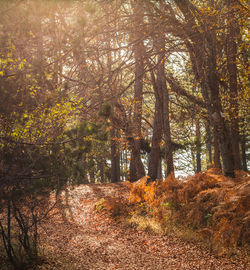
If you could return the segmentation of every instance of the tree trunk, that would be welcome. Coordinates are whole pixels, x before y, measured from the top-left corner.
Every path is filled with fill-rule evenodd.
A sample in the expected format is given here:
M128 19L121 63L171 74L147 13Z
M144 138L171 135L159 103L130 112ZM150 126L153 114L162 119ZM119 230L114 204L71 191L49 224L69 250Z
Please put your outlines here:
M98 164L98 169L100 172L100 177L101 183L104 183L105 179L104 172L104 160L103 162L102 158Z
M220 152L219 139L219 135L217 130L215 129L214 128L213 144L214 151L213 160L215 168L219 168L220 169L222 168L220 158Z
M141 160L140 149L141 130L142 120L142 113L143 91L143 80L144 70L143 51L143 47L142 34L140 31L143 25L143 18L144 12L142 6L142 1L133 1L132 4L134 11L134 18L136 27L132 36L132 40L135 42L133 48L134 55L135 61L135 71L134 76L135 74L134 95L134 112L133 131L132 138L130 138L131 157L130 164L130 180L135 181L145 175L145 172L143 164Z
M176 5L179 7L190 27L190 33L187 32L192 43L186 42L187 47L189 51L194 73L197 80L205 79L205 89L207 92L204 98L209 101L208 110L210 115L213 116L213 126L218 135L220 150L222 156L224 175L234 177L234 157L231 142L230 133L228 128L226 125L222 110L221 100L219 90L219 81L217 75L217 65L216 61L217 57L217 51L216 44L218 44L216 35L214 31L205 31L196 35L193 35L193 29L197 24L195 16L193 12L191 0L175 0ZM204 21L203 27L206 29L208 24Z
M132 182L136 181L144 176L145 176L145 171L144 166L141 160L140 153L140 148L138 149L135 142L134 138L130 138L129 142L131 150L130 167L130 173L129 180Z
M110 131L111 139L111 182L114 183L119 182L120 180L120 157L119 150L117 146L117 139L116 141L117 135L116 137L117 133L116 130L112 127Z
M160 146L162 139L164 133L166 147L165 151L166 155L165 157L167 165L167 175L174 171L172 149L170 128L169 115L169 97L168 90L166 86L165 69L165 37L163 33L159 32L155 37L154 42L155 49L158 54L157 75L157 79L155 80L153 72L151 72L151 76L154 89L156 103L155 104L155 117L154 122L152 142L152 146L149 159L149 175L151 179L156 179L159 163L161 161L160 152Z
M163 178L162 171L162 159L160 156L160 159L158 163L157 175L157 179L162 179Z
M208 122L206 125L206 157L207 155L206 160L207 168L208 170L211 166L212 162L212 146L211 133L210 128Z
M200 128L200 124L199 119L196 119L196 173L200 172L201 170L201 144L200 135L201 137Z
M161 157L160 156L160 146L162 141L163 131L163 102L164 104L163 95L164 71L164 54L165 42L161 35L157 34L154 40L154 45L155 49L158 54L158 64L156 72L157 72L157 76L156 80L154 74L155 73L151 72L151 77L153 84L155 99L155 109L153 129L153 133L150 153L149 155L148 170L148 174L151 180L157 179L158 172L158 168Z
M241 151L242 165L242 169L247 172L248 172L247 163L246 148L246 143L245 136L243 133L241 140Z
M166 148L165 149L165 156L167 168L167 176L172 173L174 176L174 168L173 155L173 151L171 139L170 121L169 102L169 95L168 90L165 86L165 90L163 91L164 101L164 106L163 121L163 125L165 141Z
M154 123L153 128L153 133L151 150L150 150L148 166L149 166L148 171L148 176L149 174L151 180L153 180L157 179L158 170L158 166L160 161L160 146L162 139L162 113L160 107L158 98L156 98L155 111Z
M216 44L215 40L216 38L214 33L208 33L206 36L207 44L209 51L209 55L207 61L207 82L208 88L210 92L211 101L210 112L213 119L214 130L218 133L219 145L223 163L224 174L227 176L234 177L234 159L232 147L231 142L230 133L225 121L224 114L223 116L222 109L221 100L219 92L219 83L216 72L216 48L215 44Z
M227 47L227 66L229 77L230 99L230 109L231 131L231 140L233 152L234 162L234 169L239 170L240 168L240 159L239 138L239 131L238 116L239 118L238 111L239 111L237 98L238 98L237 72L236 60L237 54L237 42L236 44L237 32L238 32L236 18L234 13L234 9L235 1L229 1L229 6L231 7L230 11L231 16L229 16L229 29Z

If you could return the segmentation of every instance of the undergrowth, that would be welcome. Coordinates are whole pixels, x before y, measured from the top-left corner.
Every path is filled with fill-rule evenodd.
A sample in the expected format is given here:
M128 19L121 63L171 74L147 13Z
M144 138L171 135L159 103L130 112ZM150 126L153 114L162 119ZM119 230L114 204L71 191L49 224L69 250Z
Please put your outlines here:
M197 241L207 245L209 249L219 256L225 255L232 256L236 254L238 247L243 246L249 249L250 237L249 227L250 223L250 177L245 172L237 172L237 176L234 180L217 173L215 170L211 169L205 172L202 172L188 178L184 181L179 180L171 175L164 180L160 180L148 183L146 176L133 183L128 182L124 183L130 188L129 205L125 205L120 202L106 200L96 205L96 209L105 209L111 212L120 222L122 218L124 224L137 227L160 235L170 234L174 234L187 241Z

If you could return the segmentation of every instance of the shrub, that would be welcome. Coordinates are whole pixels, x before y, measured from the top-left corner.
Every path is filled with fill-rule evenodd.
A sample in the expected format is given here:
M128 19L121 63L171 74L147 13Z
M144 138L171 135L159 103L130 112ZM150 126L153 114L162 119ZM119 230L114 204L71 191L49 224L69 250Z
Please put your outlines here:
M249 234L250 216L249 212L250 206L250 179L248 175L244 173L237 172L238 177L234 181L222 175L217 171L211 169L205 172L202 172L188 178L184 181L179 180L170 175L165 181L161 180L148 183L146 176L136 182L128 185L130 188L130 202L138 206L140 202L146 205L144 208L147 212L147 214L157 218L162 225L166 225L166 220L172 220L180 222L186 225L189 224L205 239L209 241L210 248L218 255L231 255L238 246L244 244L249 244Z

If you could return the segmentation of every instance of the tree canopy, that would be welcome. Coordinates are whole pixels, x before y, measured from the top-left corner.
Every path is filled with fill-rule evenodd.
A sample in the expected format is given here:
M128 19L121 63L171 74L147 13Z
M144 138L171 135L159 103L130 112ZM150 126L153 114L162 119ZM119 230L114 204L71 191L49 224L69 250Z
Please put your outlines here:
M94 182L115 182L128 179L133 182L148 174L148 181L164 178L171 174L179 176L213 167L222 169L225 175L234 178L237 170L248 170L249 162L249 48L248 25L249 4L244 0L144 0L47 1L13 1L1 0L0 21L0 210L8 200L8 209L18 209L17 200L21 198L25 201L28 196L45 195L54 190L58 192L67 184L78 184ZM14 253L9 249L9 255L14 260Z

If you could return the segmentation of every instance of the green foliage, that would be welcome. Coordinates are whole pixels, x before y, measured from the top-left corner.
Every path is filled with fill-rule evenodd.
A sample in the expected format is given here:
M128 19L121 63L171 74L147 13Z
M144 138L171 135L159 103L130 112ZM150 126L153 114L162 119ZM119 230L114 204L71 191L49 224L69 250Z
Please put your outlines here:
M92 171L96 169L96 165L100 160L100 152L97 150L106 147L106 144L108 136L104 126L100 123L93 123L86 121L84 121L77 125L78 126L73 127L65 132L65 140L69 142L64 146L63 152L64 150L67 166L69 168L71 168L72 173L70 182L79 184L86 182L86 175Z
M210 226L212 220L212 216L214 216L210 213L207 213L204 217L205 221L206 219L207 226Z
M113 114L113 106L109 103L104 103L101 107L98 114L103 117L108 118Z
M108 181L110 177L110 143L117 146L117 151L122 150L121 159L125 164L120 172L127 177L129 158L132 166L133 157L129 152L129 140L139 139L144 161L150 151L150 141L155 127L153 117L158 106L165 111L166 107L162 99L157 106L156 98L152 90L155 83L160 94L159 81L173 78L172 84L167 80L167 86L171 132L171 138L165 140L172 143L172 150L182 161L189 160L185 164L180 162L177 167L185 170L191 163L195 169L195 154L204 154L206 141L204 125L210 121L209 110L220 102L226 120L225 127L237 118L241 137L247 152L249 131L247 127L249 98L248 79L249 71L247 57L247 13L244 7L247 1L241 1L233 7L219 1L195 1L183 8L175 8L182 1L142 1L143 8L138 6L132 7L130 1L45 1L21 1L17 5L12 1L1 1L0 34L0 176L1 191L0 210L6 213L8 202L14 210L14 204L18 201L24 204L28 199L39 204L37 198L41 196L46 199L53 190L61 190L66 184L78 184L94 181ZM166 214L184 208L196 197L205 208L194 207L188 212L194 226L210 226L213 221L211 209L205 203L215 197L216 191L201 193L208 188L214 189L217 184L215 180L207 177L207 181L191 181L184 189L185 200L180 200L179 183L173 178L169 178L167 183L147 184L146 178L133 188L131 197L134 203L142 203L139 213L144 214L147 209L151 215L160 220ZM230 96L230 71L227 66L230 62L227 52L231 49L230 42L236 45L235 62L238 92L235 97ZM164 37L168 36L168 42L162 47L158 49L157 40L162 33L152 23L159 26ZM169 155L167 147L160 138L161 156L164 160ZM221 235L231 228L228 220L222 219ZM237 35L230 41L230 28L232 23L236 23ZM197 136L194 131L194 122L198 118L202 128ZM134 90L141 87L143 91L139 100L134 96ZM110 125L118 130L118 135L109 137ZM217 100L213 100L212 89L218 92ZM214 83L218 82L218 89L210 87ZM209 132L210 145L214 139ZM166 48L164 59L159 59ZM33 202L26 207L33 209ZM209 78L216 74L214 81ZM138 105L142 102L142 112ZM137 14L137 7L141 10ZM162 194L161 189L167 192ZM167 17L165 10L169 11ZM139 68L143 74L138 73Z

